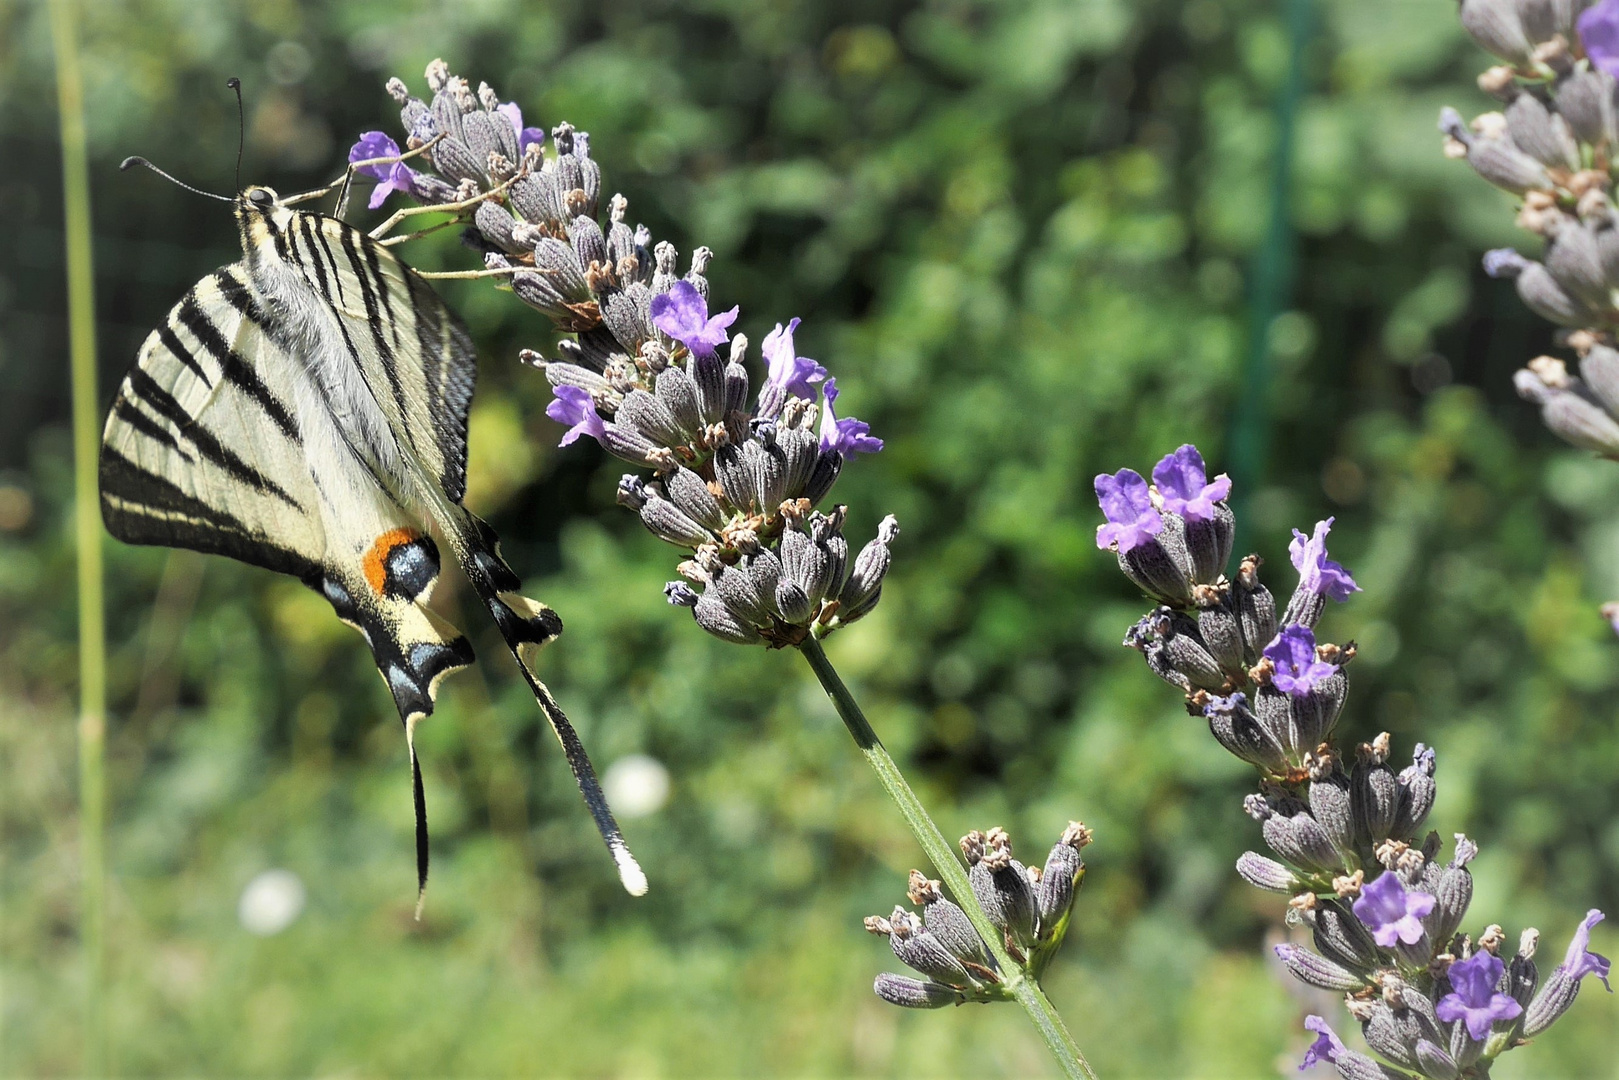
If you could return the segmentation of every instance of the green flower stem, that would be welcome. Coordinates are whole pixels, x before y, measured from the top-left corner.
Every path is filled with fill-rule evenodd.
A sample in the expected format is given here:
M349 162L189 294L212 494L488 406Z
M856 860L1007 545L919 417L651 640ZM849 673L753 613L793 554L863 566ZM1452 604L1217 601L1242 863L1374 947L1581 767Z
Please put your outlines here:
M899 808L919 844L996 959L1007 989L1028 1013L1067 1077L1095 1080L1095 1074L1069 1034L1061 1018L1038 984L1007 953L1001 933L994 928L978 903L954 849L944 838L870 725L862 711L828 659L818 639L811 635L798 645L880 782Z
M98 425L90 202L83 96L78 47L78 12L72 0L50 0L49 6L56 65L63 175L73 429L80 663L79 762L81 896L81 944L84 960L85 994L84 1075L94 1078L107 1074L105 990L105 644L102 545L97 483Z

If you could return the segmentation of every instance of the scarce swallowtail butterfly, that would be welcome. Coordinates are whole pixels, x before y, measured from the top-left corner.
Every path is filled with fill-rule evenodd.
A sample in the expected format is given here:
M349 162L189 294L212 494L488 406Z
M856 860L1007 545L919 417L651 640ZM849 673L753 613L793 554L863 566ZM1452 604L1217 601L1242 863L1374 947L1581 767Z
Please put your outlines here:
M475 381L475 351L467 332L425 281L376 240L339 219L298 209L267 187L249 186L231 201L245 257L197 281L146 340L110 407L99 464L102 516L112 535L127 543L173 546L222 555L296 577L328 600L338 616L365 637L404 723L412 769L420 905L428 874L428 834L421 772L413 744L414 725L432 713L440 680L475 659L466 638L426 606L440 569L438 532L498 628L566 753L573 775L628 891L639 896L648 887L606 804L587 754L569 721L534 671L534 653L562 629L553 610L518 593L520 580L501 557L493 529L464 507L469 409Z

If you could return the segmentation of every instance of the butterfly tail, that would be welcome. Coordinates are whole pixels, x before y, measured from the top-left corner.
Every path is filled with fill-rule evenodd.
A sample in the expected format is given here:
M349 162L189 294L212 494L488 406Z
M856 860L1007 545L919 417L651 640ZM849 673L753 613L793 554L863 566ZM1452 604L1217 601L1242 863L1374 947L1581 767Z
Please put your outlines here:
M552 608L520 594L521 581L498 554L498 539L488 524L457 505L452 540L467 576L505 640L535 698L561 746L580 793L616 865L623 887L633 896L645 895L648 885L645 874L629 850L599 784L594 767L573 725L534 669L538 650L562 632L561 619Z

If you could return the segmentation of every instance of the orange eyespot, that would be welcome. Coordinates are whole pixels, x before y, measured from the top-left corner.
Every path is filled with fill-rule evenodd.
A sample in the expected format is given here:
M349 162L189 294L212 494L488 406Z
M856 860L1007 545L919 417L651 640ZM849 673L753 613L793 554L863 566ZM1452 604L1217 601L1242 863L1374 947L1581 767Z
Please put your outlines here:
M388 573L387 559L396 547L417 540L422 534L415 530L401 527L387 531L377 538L362 558L363 571L367 582L376 594L383 595L387 583Z

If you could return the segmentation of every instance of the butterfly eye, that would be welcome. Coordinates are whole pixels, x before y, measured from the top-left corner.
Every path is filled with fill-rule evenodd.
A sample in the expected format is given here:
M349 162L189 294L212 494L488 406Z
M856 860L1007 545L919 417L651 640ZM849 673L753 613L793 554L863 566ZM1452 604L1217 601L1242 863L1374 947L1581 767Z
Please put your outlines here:
M255 207L261 210L269 209L274 204L274 197L267 189L257 188L248 193L248 201Z

